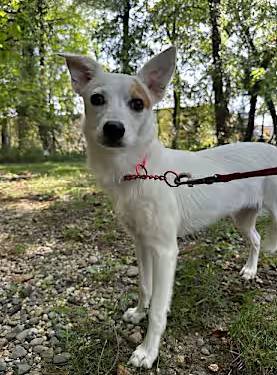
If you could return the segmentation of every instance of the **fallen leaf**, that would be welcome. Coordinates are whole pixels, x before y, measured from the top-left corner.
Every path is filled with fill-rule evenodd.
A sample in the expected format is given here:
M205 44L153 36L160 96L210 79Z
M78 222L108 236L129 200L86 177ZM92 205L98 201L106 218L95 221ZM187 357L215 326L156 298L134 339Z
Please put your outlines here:
M127 368L126 368L122 365L118 365L117 370L117 375L131 375Z

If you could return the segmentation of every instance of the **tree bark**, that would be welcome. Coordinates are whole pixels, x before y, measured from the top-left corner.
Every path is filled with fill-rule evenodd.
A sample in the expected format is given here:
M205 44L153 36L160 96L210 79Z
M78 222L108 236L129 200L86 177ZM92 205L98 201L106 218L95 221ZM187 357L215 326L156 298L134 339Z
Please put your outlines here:
M47 117L48 109L48 105L47 90L48 92L45 64L45 56L46 52L45 43L46 29L45 18L47 14L47 2L43 0L37 0L37 16L38 28L37 32L38 36L39 62L39 69L40 79L39 83L40 87L40 118L38 118L38 131L41 141L43 149L50 151L51 139L49 126Z
M172 147L173 149L177 149L179 145L180 122L181 108L181 98L180 75L176 67L175 75L173 83L173 92L174 100L173 117L172 115L174 133L172 141Z
M215 105L215 111L216 133L218 144L223 144L227 142L228 132L228 126L227 122L229 118L229 111L224 91L223 76L223 67L222 60L220 55L221 49L221 38L219 28L219 20L220 16L219 12L220 0L209 0L209 8L211 27L212 46L213 62L213 75L212 73L213 86Z
M121 69L122 73L127 74L131 74L130 63L129 51L130 45L129 24L130 18L130 13L131 7L130 0L125 0L124 2L123 15L122 13L123 33L122 43L121 56Z
M8 130L7 120L8 119L4 118L2 123L1 132L1 142L2 148L3 150L7 150L9 148L10 144L10 142Z
M256 110L257 98L258 96L256 92L252 92L250 99L250 107L248 117L248 121L246 133L244 139L244 141L251 141L253 135L255 124L255 114Z
M24 150L22 149L26 148L26 143L27 133L29 129L28 125L26 108L25 107L23 103L20 103L17 107L16 109L17 113L17 125L18 145L18 149L20 150Z
M268 109L270 113L272 118L273 128L273 132L272 136L270 140L270 142L272 142L274 138L276 145L277 143L277 118L276 109L273 101L271 97L266 97L265 99L267 106Z

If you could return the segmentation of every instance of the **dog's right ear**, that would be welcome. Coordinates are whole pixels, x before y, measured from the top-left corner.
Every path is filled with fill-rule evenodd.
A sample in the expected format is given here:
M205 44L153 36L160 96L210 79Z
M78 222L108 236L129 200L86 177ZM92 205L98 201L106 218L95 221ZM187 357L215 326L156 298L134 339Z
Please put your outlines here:
M86 56L70 54L66 53L59 53L58 55L65 58L68 68L70 72L72 84L73 88L76 93L81 94L82 89L85 87L88 82L94 78L97 72L101 70L101 66L95 61L91 58Z

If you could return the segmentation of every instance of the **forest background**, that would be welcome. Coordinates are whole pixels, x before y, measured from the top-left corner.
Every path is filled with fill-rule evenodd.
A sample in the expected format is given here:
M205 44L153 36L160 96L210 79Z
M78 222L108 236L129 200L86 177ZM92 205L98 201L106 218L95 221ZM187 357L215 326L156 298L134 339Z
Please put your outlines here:
M132 74L154 54L172 44L178 46L177 67L166 97L156 109L159 136L168 147L196 150L228 142L257 140L277 143L276 91L277 41L277 9L275 0L154 0L150 1L138 0L85 0L1 0L0 8L0 161L32 161L47 158L60 159L84 156L85 147L80 128L82 102L72 91L69 76L63 60L57 54L62 51L93 55L107 70Z

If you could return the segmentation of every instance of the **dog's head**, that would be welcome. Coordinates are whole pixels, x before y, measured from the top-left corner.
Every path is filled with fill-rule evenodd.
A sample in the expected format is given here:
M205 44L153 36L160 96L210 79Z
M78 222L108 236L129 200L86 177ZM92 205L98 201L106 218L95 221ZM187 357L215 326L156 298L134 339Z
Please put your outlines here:
M99 64L91 58L85 56L66 54L61 54L66 60L71 75L72 85L75 92L82 96L84 101L86 118L84 130L86 137L104 147L111 148L119 148L133 146L153 140L155 132L153 125L152 111L152 107L163 98L166 86L170 80L175 67L176 52L175 47L171 47L154 57L134 76L104 72Z

